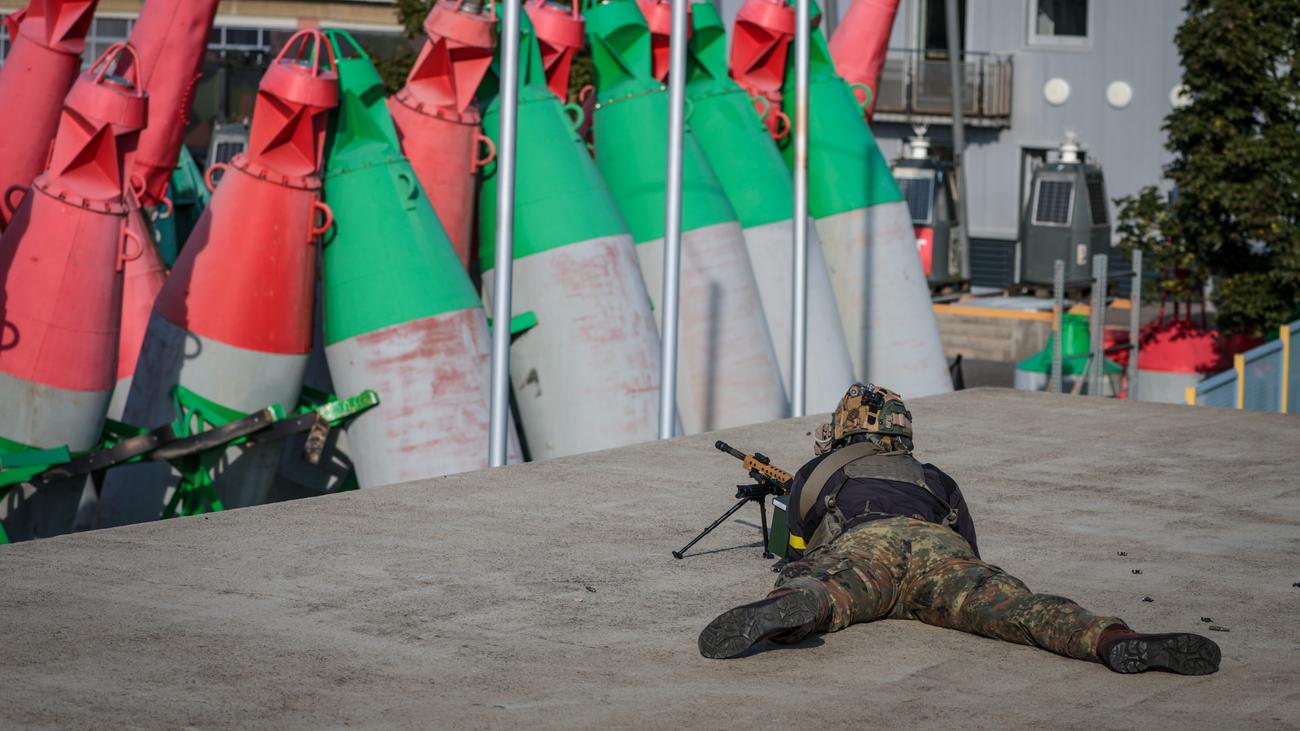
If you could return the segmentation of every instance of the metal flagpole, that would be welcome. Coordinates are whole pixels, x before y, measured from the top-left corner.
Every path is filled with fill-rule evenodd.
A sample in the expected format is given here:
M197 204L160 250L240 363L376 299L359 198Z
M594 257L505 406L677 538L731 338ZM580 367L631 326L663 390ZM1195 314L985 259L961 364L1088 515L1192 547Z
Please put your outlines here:
M809 0L796 0L795 62L796 66L796 90L794 124L794 225L791 380L790 389L793 416L800 417L806 415L807 304L808 224L808 139L809 107L809 45L810 25Z
M1140 340L1143 263L1143 255L1141 250L1133 250L1132 255L1132 265L1133 277L1130 287L1130 347L1126 377L1126 400L1138 400Z
M1063 393L1063 325L1065 274L1065 264L1064 260L1056 259L1054 265L1053 287L1054 297L1052 331L1053 338L1049 384L1048 391L1059 394Z
M960 41L962 32L958 10L957 0L946 0L945 12L951 84L953 152L953 162L957 179L959 228L960 262L960 277L964 282L970 279L970 255L968 205L968 192L964 167L965 142L963 112L963 99L964 83Z
M660 440L674 437L677 419L676 404L676 373L678 342L681 230L682 165L684 127L685 83L688 0L672 0L670 52L665 231L662 307L661 380L658 432Z
M519 33L520 0L503 0L503 27L501 38L500 138L497 147L497 181L498 189L494 270L493 313L489 447L489 464L494 467L505 465L507 457L509 416L509 361L512 285L513 241L517 124Z
M1105 254L1098 254L1093 257L1093 286L1091 311L1091 352L1087 376L1089 395L1099 397L1103 396L1105 372L1107 357L1105 351L1105 333L1108 275L1107 269L1108 259Z

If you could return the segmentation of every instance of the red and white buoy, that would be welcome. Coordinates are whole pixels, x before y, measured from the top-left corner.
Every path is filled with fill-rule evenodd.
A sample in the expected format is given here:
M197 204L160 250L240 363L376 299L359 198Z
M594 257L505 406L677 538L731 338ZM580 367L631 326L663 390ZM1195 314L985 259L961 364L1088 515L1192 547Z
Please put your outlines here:
M51 143L58 128L64 98L77 77L97 0L32 0L27 8L3 17L12 47L0 68L0 142L0 230L4 230L15 213L9 201L16 201L22 191L45 169Z
M478 129L482 118L474 97L492 62L496 39L496 13L471 0L442 0L433 7L423 24L428 38L402 89L389 100L389 108L404 152L413 167L464 267L470 267L477 171L494 157L494 147Z
M319 30L295 33L271 65L258 86L248 150L208 174L225 169L213 196L157 298L123 417L134 426L154 427L174 419L171 391L178 384L219 405L250 413L275 402L292 409L297 403L311 346L317 236L329 228L331 213L319 199L321 182L318 176L329 110L337 104L337 79L332 51ZM115 525L158 517L166 490L176 480L167 466L151 463L125 466L109 472L101 498L99 525ZM232 451L213 477L218 494L227 509L264 502L280 459L282 444L267 444Z
M121 77L113 71L131 47L115 43L81 76L66 98L47 169L31 185L0 240L0 322L0 403L3 407L0 436L28 447L87 450L97 444L114 385L124 266L142 250L138 235L124 228L127 207L122 195L124 167L147 117L147 98L131 73ZM0 511L11 538L43 537L71 531L84 480L79 478L46 487L11 491Z
M172 212L166 195L182 142L195 86L219 0L147 0L131 32L130 43L137 52L130 62L138 64L137 74L149 98L148 122L141 134L127 173L128 228L142 242L140 255L125 264L116 387L108 412L109 419L122 420L132 378L156 298L168 273L148 222L148 209L158 207L165 216Z
M132 245L139 241L139 255L126 261L124 265L116 375L116 382L107 415L110 419L122 421L129 392L156 298L161 291L167 275L167 270L155 245L143 211L128 190L125 200L127 209L125 225Z

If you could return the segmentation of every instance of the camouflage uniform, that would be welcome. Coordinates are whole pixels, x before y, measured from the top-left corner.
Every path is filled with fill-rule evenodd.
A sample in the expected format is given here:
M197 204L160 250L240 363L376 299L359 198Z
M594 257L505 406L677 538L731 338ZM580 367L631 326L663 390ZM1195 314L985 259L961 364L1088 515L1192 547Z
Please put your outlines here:
M856 525L822 548L785 567L775 586L809 590L817 597L818 609L816 625L775 639L787 642L799 641L811 631L834 632L853 624L885 618L916 619L929 624L1045 649L1074 658L1097 661L1097 646L1102 630L1113 625L1127 626L1119 618L1093 615L1068 598L1031 592L1023 582L976 558L969 544L952 530L933 523L905 517L895 517Z

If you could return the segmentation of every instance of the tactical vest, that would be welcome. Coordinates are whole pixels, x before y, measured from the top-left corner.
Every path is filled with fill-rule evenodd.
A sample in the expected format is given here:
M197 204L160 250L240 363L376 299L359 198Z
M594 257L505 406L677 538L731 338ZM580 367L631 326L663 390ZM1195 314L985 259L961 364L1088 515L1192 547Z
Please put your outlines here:
M958 512L950 503L927 484L922 464L907 452L883 452L880 447L870 442L859 442L835 450L818 464L801 488L796 519L800 524L819 500L824 503L825 515L805 543L805 556L830 543L843 533L849 521L836 504L839 493L848 481L842 481L836 490L828 491L828 484L837 472L842 470L847 478L867 480L871 479L886 480L913 485L929 493L947 512L942 524L955 530L958 520ZM872 510L869 502L861 515L893 515Z

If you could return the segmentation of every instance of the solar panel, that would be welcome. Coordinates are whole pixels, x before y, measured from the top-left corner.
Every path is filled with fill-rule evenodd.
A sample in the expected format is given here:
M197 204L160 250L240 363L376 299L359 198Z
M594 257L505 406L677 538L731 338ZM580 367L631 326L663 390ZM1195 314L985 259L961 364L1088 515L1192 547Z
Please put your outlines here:
M1068 225L1071 220L1071 212L1073 200L1073 180L1057 180L1039 179L1033 223L1046 224Z
M1105 225L1108 219L1107 202L1105 196L1103 178L1099 175L1092 175L1087 177L1086 181L1091 211L1092 224L1097 225Z
M897 181L907 203L914 225L929 225L931 221L931 210L933 199L933 178L899 178Z
M222 141L217 143L214 159L218 162L227 163L237 154L244 151L246 144L241 140L239 141Z

